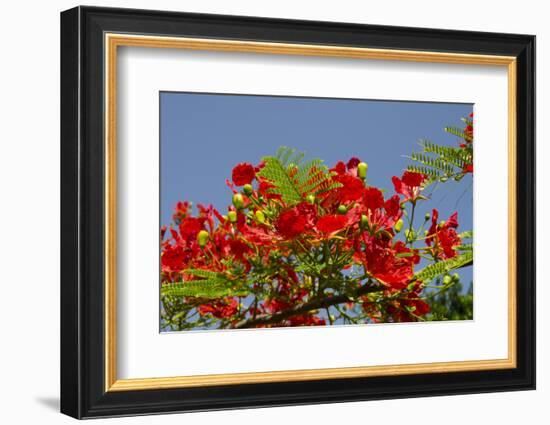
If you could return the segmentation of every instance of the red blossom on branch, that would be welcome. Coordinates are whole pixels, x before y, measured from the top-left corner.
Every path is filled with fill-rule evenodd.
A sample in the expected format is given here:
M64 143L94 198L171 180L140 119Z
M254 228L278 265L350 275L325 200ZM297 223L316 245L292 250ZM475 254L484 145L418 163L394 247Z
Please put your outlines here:
M253 180L255 176L255 168L251 164L247 163L240 163L233 168L232 175L232 179L234 184L238 186L242 186L246 184L250 184Z
M198 215L193 215L190 202L179 202L176 206L171 227L161 229L161 268L163 289L183 290L181 297L164 298L165 315L181 317L171 313L174 301L196 327L258 327L323 325L355 315L363 322L418 320L429 313L428 304L422 299L423 284L414 278L422 256L431 255L436 262L456 257L461 240L456 231L458 224L456 212L445 223L438 223L438 211L433 209L431 225L424 238L416 238L412 222L405 237L402 229L406 205L414 211L417 201L428 199L421 195L428 176L406 170L401 177L392 177L394 192L386 195L382 190L369 184L366 174L367 165L354 156L347 163L339 160L332 169L317 164L305 169L292 162L269 174L270 161L262 161L258 166L242 162L235 166L227 183L232 197L225 214L211 206L197 205ZM425 239L425 247L412 246L419 239ZM283 187L277 179L281 172L285 173ZM344 314L340 307L350 310ZM332 317L341 312L340 319Z
M401 179L395 176L392 177L392 181L396 192L404 196L403 202L408 201L416 202L420 194L421 188L422 185L427 178L427 176L423 174L409 171L405 171L402 176Z

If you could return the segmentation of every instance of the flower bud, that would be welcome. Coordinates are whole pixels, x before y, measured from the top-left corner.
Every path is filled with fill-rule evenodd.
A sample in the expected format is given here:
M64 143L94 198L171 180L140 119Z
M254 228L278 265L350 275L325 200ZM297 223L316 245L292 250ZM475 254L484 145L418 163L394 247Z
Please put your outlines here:
M234 193L232 200L233 204L237 210L242 209L244 206L244 200L242 194L238 193L236 193L235 195Z
M198 232L197 237L197 241L200 247L204 247L206 244L208 240L209 236L208 232L206 230L202 230Z
M414 231L415 230L407 229L405 231L405 236L407 241L413 241L415 239L416 235Z
M306 198L306 201L311 204L314 204L315 202L315 196L313 194L309 194Z
M237 222L237 212L235 211L229 211L227 215L228 218L231 223L233 223Z
M425 221L428 221L430 218L430 213L426 213L424 217Z
M258 222L262 224L265 223L265 217L264 213L260 210L257 210L255 213L255 217Z
M367 227L368 225L368 218L365 214L361 215L361 220L360 222L362 227Z
M360 162L357 166L357 171L358 177L364 180L366 177L368 168L368 164L364 162Z
M403 224L404 224L402 219L400 219L395 223L394 228L396 232L400 232L402 230Z
M443 278L443 284L445 285L449 285L452 281L452 279L450 275L445 275Z
M455 282L459 282L460 278L459 274L458 273L454 273L452 276L452 280Z
M337 210L339 214L346 214L347 210L346 206L344 205L340 205Z
M253 188L251 184L245 184L243 187L243 192L247 195L251 195L253 192Z

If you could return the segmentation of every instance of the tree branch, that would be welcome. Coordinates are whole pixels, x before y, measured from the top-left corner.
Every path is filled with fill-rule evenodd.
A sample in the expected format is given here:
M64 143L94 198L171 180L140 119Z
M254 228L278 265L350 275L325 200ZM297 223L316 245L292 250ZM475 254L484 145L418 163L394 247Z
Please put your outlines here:
M277 323L290 317L306 313L310 311L329 307L335 305L353 301L357 297L373 292L377 292L387 289L382 286L370 286L364 285L350 295L342 295L330 296L323 298L317 298L305 303L297 305L289 309L273 314L267 314L248 319L242 320L235 325L234 328L249 328L261 325L265 325Z

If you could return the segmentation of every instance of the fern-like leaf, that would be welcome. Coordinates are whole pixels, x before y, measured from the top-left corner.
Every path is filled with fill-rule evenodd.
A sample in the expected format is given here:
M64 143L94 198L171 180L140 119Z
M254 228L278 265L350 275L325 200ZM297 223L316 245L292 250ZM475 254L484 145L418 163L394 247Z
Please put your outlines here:
M466 137L465 133L460 129L456 127L449 127L451 126L443 128L445 131L462 139L465 139Z
M290 205L298 203L305 199L309 194L317 195L340 186L338 182L333 181L332 176L327 167L321 159L314 159L302 164L304 154L293 149L285 147L280 147L275 157L271 156L262 158L265 164L263 168L258 172L258 176L269 181L274 187L268 190L272 193L277 194L281 196L284 202Z
M209 270L201 269L187 269L183 271L186 275L191 276L199 277L207 279L214 279L225 280L225 278L223 274L218 272L214 272Z
M450 259L432 264L417 272L414 277L415 279L426 283L430 282L437 277L448 273L452 270L467 266L473 264L473 251L467 251Z
M195 297L200 298L215 299L228 296L244 296L249 293L243 288L238 288L232 287L227 284L228 282L218 279L201 279L175 283L165 284L161 287L161 295L172 297Z

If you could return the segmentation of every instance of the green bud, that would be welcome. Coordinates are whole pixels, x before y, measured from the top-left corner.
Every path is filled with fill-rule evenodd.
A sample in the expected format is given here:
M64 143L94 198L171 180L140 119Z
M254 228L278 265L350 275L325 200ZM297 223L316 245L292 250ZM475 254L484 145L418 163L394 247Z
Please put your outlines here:
M235 211L229 211L227 215L230 222L233 223L237 222L237 212Z
M407 229L405 231L405 236L407 241L413 241L416 236L416 235L414 231L415 230Z
M441 220L439 224L439 226L442 226L440 227L444 226L446 221L445 220Z
M426 213L424 217L425 221L428 221L429 220L431 216L430 217L430 213Z
M347 209L345 205L340 205L338 208L338 213L341 214L345 214L347 211Z
M253 188L251 184L245 184L243 187L243 192L247 195L251 195L253 192Z
M396 232L400 232L402 229L404 224L402 219L400 219L395 223L394 228Z
M450 275L445 275L443 278L443 284L445 285L449 285L452 281L452 279Z
M359 177L364 180L366 177L368 168L368 164L364 162L360 162L357 167L357 172Z
M242 209L244 206L244 200L242 194L238 193L237 193L233 195L232 202L236 209Z
M455 282L458 282L460 279L460 277L458 273L454 273L452 276L452 280Z
M449 179L446 177L441 177L440 180L440 182L444 183L445 182Z
M200 230L197 236L197 240L200 247L204 247L206 244L208 240L209 236L208 232L205 230Z
M265 223L265 217L264 213L260 210L257 210L255 213L255 217L258 222L262 224Z
M367 227L368 225L368 218L365 214L361 215L361 226L363 227Z
M312 194L311 194L307 196L306 199L308 203L313 204L315 203L315 196Z

